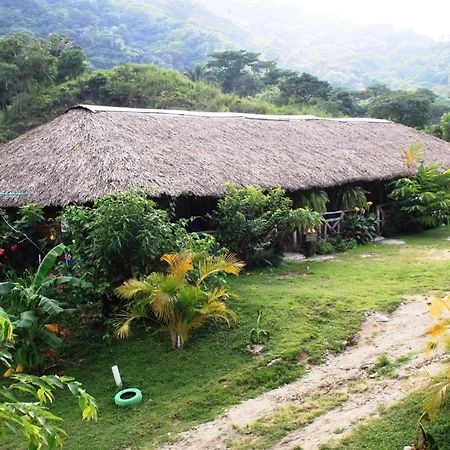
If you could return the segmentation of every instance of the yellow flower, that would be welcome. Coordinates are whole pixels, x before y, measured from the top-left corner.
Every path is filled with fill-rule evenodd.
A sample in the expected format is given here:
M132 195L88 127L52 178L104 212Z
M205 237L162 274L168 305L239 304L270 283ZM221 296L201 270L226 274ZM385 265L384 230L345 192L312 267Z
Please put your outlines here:
M356 207L354 208L355 212L359 212L360 210L360 208L358 207Z
M366 205L370 206L374 203L370 201L366 203L368 204Z

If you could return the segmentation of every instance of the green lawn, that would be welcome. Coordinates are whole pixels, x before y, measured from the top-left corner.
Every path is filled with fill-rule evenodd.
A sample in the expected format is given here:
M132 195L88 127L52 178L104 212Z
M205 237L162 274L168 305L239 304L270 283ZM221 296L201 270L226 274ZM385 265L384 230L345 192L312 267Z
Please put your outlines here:
M326 350L341 351L344 341L357 331L363 319L363 311L373 308L393 311L404 295L426 293L432 290L449 290L450 259L441 258L445 250L450 251L450 242L443 239L450 235L449 227L422 234L406 237L407 244L401 247L372 244L352 250L332 261L298 264L286 264L278 268L251 272L233 280L231 284L242 298L234 304L240 320L229 328L221 324L212 324L194 334L185 349L173 351L165 334L140 333L125 341L104 341L96 337L73 343L65 361L66 374L74 375L98 400L100 410L98 423L81 423L76 405L66 396L59 396L53 411L66 419L63 426L68 432L64 448L99 450L153 448L158 444L173 439L177 433L216 416L230 406L240 401L300 377L304 370L301 364L306 361L320 363ZM126 409L117 409L113 403L114 387L110 367L118 363L126 385L140 387L145 398L140 405ZM259 309L263 311L262 326L272 334L266 354L258 359L252 358L245 349ZM279 362L267 367L267 361L280 357ZM24 448L7 443L2 449ZM374 257L360 258L360 253L373 253Z
M393 450L402 449L407 445L411 445L414 441L417 428L417 421L421 414L421 407L422 399L419 394L415 394L400 403L393 408L383 413L381 418L377 420L373 420L357 428L352 434L337 445L327 445L322 447L321 450L345 450L349 449L358 450ZM450 447L450 402L446 402L437 419L431 423L425 425L428 432L431 433L442 450L448 450Z

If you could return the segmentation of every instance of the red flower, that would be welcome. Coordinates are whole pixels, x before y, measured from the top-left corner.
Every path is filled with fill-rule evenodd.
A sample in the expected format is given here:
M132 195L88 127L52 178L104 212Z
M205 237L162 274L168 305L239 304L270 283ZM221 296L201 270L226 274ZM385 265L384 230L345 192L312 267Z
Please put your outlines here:
M2 248L0 248L0 256L3 256L6 252L6 250Z
M16 251L18 247L18 246L17 244L13 244L10 248L12 251Z

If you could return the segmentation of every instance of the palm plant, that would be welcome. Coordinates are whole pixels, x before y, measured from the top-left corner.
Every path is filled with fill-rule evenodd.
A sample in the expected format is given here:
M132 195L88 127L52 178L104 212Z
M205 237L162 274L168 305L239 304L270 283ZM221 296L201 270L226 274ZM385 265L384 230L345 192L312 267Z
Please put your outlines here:
M66 310L59 301L48 296L48 292L55 286L70 285L79 287L87 284L81 280L71 277L49 277L58 257L64 252L64 245L60 244L49 251L43 259L36 272L32 277L26 277L15 282L11 281L0 283L0 297L12 297L11 305L13 326L17 335L16 342L16 348L14 356L15 368L32 370L41 369L45 359L52 355L54 351L62 345L62 340L60 336L65 334L67 330L59 324L54 323L54 319Z
M210 256L197 261L193 254L185 252L174 254L166 254L161 257L162 261L168 264L168 272L164 274L160 273L152 273L145 280L130 279L115 290L119 298L132 300L126 311L119 316L116 329L117 336L123 338L129 335L131 323L137 319L144 318L151 316L164 328L169 332L173 348L183 347L187 341L191 331L202 326L209 319L221 319L229 323L229 318L236 320L238 316L226 305L225 300L234 295L227 291L224 285L219 279L217 283L210 282L217 274L224 273L238 275L244 264L237 259L233 254L217 257Z

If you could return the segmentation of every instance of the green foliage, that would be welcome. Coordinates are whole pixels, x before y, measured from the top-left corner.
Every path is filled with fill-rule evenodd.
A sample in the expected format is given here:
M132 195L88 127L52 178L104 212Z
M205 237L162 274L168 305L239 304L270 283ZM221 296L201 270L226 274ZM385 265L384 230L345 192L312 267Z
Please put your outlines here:
M373 214L366 214L362 211L356 213L343 221L342 226L344 237L348 239L355 240L359 245L363 245L374 240L377 233L377 217Z
M344 252L347 250L355 248L357 245L357 243L355 239L342 236L343 235L335 235L337 236L330 237L327 242L334 246L333 247L335 252Z
M101 407L101 420L97 426L87 424L81 429L77 412L67 397L56 398L53 413L65 418L64 427L70 437L62 440L67 450L91 449L98 450L119 448L124 446L158 448L175 439L179 432L213 419L234 405L304 376L303 360L322 362L328 353L343 350L343 342L355 335L364 319L363 310L391 311L400 304L404 295L413 292L423 296L432 290L447 290L450 261L430 257L430 251L437 255L448 249L448 229L439 228L416 235L408 235L401 252L391 246L378 245L370 248L373 258L361 258L357 249L339 257L340 263L309 262L284 264L277 268L258 269L228 280L228 288L239 295L241 300L227 302L238 315L239 321L229 328L212 320L191 334L185 350L173 352L167 334L134 326L132 338L112 342L102 340L99 334L73 334L70 351L65 359L65 371L84 383ZM346 448L397 449L412 441L421 405L421 399L413 409L405 406L398 409L398 414L376 434L371 435ZM118 364L127 384L140 387L146 399L136 410L118 410L113 403L110 389L104 382L113 364ZM255 325L258 309L263 311L262 325L271 332L269 349L258 358L251 357L246 350L250 331ZM450 404L443 405L442 415L428 428L445 449L449 442ZM7 448L18 450L24 446L7 439L1 443Z
M183 347L187 341L192 330L199 328L209 319L221 319L229 323L229 318L237 320L236 313L226 305L226 300L232 295L226 289L223 282L219 286L211 287L209 279L219 273L226 273L238 275L243 265L232 255L226 255L222 257L200 257L184 252L176 254L165 254L160 259L167 263L169 268L167 274L153 273L143 280L131 279L115 290L122 299L132 300L129 304L126 312L121 315L118 321L116 331L119 338L129 336L131 323L137 319L143 319L152 316L162 327L166 328L170 336L173 348Z
M308 207L317 212L322 214L327 211L327 207L329 200L328 194L324 191L320 190L303 192L296 197L294 201L296 206L301 208Z
M87 71L88 67L86 56L81 48L65 48L58 57L56 66L57 72L57 80L60 82L79 77L82 74Z
M260 325L262 315L262 311L258 311L257 319L255 328L252 328L249 335L250 343L254 344L255 345L266 344L268 340L270 337L270 333L266 330L261 328Z
M265 193L257 187L247 187L239 188L234 185L227 185L225 197L219 200L217 209L212 216L213 222L217 228L217 240L231 251L236 253L246 262L247 266L251 267L269 263L277 263L282 254L285 236L293 227L299 218L292 209L292 201L287 197L282 189L274 189Z
M234 51L230 50L229 51L217 52L211 54L207 66L210 70L210 76L220 84L222 90L227 93L235 93L241 96L248 96L253 95L261 89L262 83L258 76L265 62L259 61L259 54L245 50Z
M39 377L25 374L13 374L8 384L4 384L0 392L0 436L11 434L21 434L24 440L28 442L28 449L33 450L44 448L51 450L61 446L61 434L65 434L64 430L58 426L62 419L50 412L46 404L54 402L54 390L67 387L73 396L77 398L83 420L97 420L97 405L95 399L84 390L81 384L71 377L54 375L48 375ZM0 362L11 371L11 350L14 350L16 338L13 332L13 323L6 312L0 307Z
M153 201L149 199L147 193L133 190L120 193L109 195L95 200L92 207L70 206L64 208L62 220L68 228L69 232L66 237L70 252L75 259L79 259L82 269L84 264L90 266L89 270L94 278L100 277L104 278L113 285L121 284L125 279L138 274L148 274L159 267L159 255L181 248L187 238L187 233L180 223L171 223L170 214L164 210L158 209Z
M325 240L321 239L319 239L316 245L316 254L321 255L327 255L332 254L335 250L333 244Z
M51 244L43 232L47 225L42 208L35 204L29 204L19 208L17 212L12 212L8 213L0 208L0 280L4 279L9 271L15 271L22 272L27 268L37 268L39 255L45 254L49 249Z
M313 75L305 73L299 75L295 72L291 72L280 85L281 94L287 104L289 102L304 104L311 104L319 99L323 99L327 100L329 97L332 89L330 85L327 81L322 81Z
M397 213L403 218L403 229L430 228L440 225L446 220L450 213L450 170L442 171L438 168L441 166L437 163L428 165L421 165L418 169L416 176L411 178L403 178L393 182L393 190L389 196L396 201L398 206Z
M16 333L16 344L13 356L14 369L20 367L20 370L39 371L44 371L49 363L53 363L57 357L56 351L61 347L63 342L61 336L66 334L67 330L53 321L65 312L63 304L57 300L50 297L55 287L68 285L80 287L86 285L80 279L69 277L52 277L51 272L55 265L56 261L64 252L64 246L60 244L49 251L42 261L34 275L25 277L15 282L11 281L0 283L0 297L9 299L9 310Z
M339 234L328 238L327 240L320 239L316 245L316 253L320 255L328 255L328 254L344 252L357 246L357 243L355 239L343 236Z
M362 188L358 186L349 186L340 190L338 194L338 208L343 211L352 210L356 208L367 208L367 200L366 196L367 192Z
M429 123L431 118L431 105L434 100L420 90L415 92L401 91L391 91L373 98L369 101L368 114L372 117L391 120L412 127L423 127Z
M450 142L450 112L446 112L442 117L440 121L440 128L442 135L442 139L446 140L446 141Z

